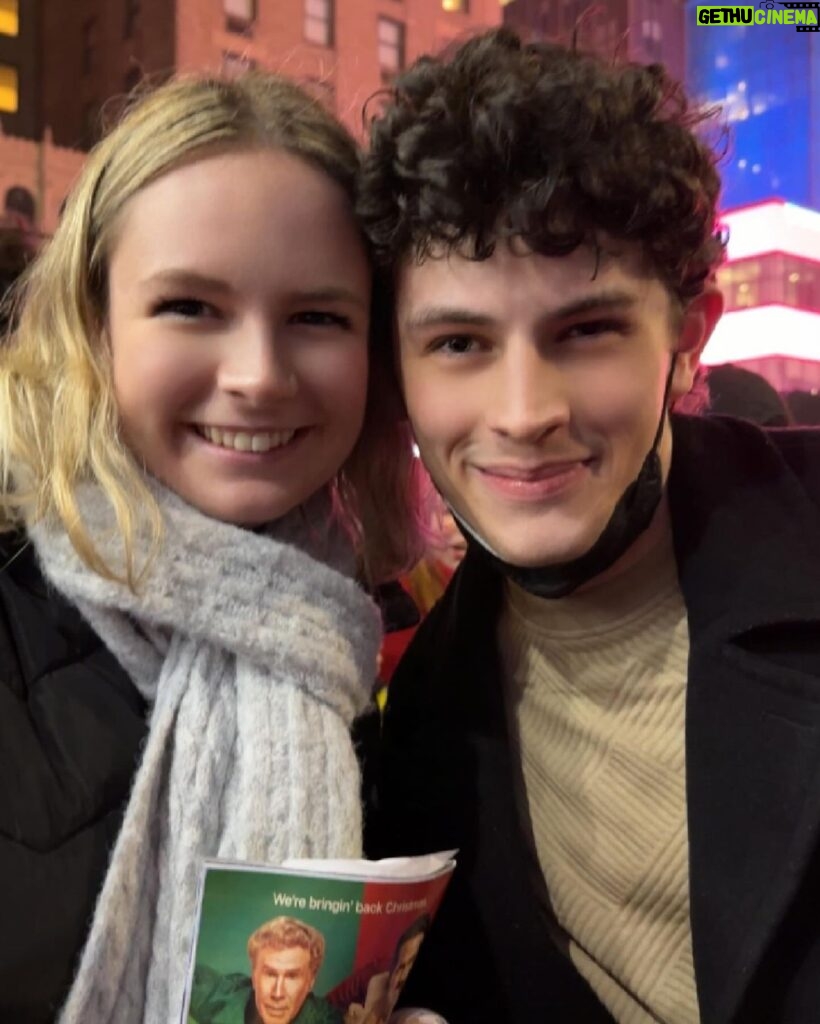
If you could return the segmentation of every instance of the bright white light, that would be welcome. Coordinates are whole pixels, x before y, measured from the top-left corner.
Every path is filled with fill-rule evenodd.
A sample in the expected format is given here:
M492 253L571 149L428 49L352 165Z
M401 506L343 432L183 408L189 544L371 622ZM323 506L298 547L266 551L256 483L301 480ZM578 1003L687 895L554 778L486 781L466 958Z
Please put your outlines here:
M820 261L820 213L782 201L773 200L768 202L734 210L722 215L721 224L729 228L728 257L729 261L776 251Z
M702 361L705 365L718 365L723 363L750 360L772 356L788 357L820 362L820 314L783 306L771 305L735 311L723 315L703 354Z

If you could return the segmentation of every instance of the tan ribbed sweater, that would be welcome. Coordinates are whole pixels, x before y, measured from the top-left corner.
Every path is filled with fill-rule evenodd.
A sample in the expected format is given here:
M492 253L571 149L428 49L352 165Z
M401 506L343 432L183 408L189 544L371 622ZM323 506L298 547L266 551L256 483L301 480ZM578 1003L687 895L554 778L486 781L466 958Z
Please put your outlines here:
M561 936L574 963L618 1022L625 1024L691 1024L699 1020L693 970L689 910L684 734L686 677L689 641L685 608L677 579L670 539L666 538L636 566L595 590L556 601L541 601L509 583L500 629L512 724L518 737L534 839Z

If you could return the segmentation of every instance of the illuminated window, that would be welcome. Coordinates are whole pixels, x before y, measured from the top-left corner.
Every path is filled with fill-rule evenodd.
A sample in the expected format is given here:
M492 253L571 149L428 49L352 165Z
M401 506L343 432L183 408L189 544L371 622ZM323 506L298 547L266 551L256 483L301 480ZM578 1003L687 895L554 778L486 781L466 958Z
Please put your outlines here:
M789 306L813 313L820 313L820 262L815 260L784 253L773 252L727 264L718 270L718 283L724 295L727 311L765 305Z
M442 0L442 9L447 12L461 12L466 13L469 9L469 0Z
M9 65L0 64L0 112L7 113L16 113L19 105L18 78L17 68Z
M0 35L13 36L17 36L19 31L19 0L0 0Z
M402 70L405 62L405 48L404 25L400 22L384 17L378 17L378 51L379 65L384 73L393 74Z
M315 44L328 47L333 46L333 5L332 0L305 0L304 17L304 35L306 40Z
M229 31L245 34L249 34L256 15L256 5L255 0L223 0L226 28Z
M224 51L222 57L222 72L226 78L234 79L240 77L247 72L256 66L256 62L245 54L242 54L229 51Z
M662 27L660 21L653 19L647 19L642 22L642 35L645 40L651 40L659 43L663 37Z

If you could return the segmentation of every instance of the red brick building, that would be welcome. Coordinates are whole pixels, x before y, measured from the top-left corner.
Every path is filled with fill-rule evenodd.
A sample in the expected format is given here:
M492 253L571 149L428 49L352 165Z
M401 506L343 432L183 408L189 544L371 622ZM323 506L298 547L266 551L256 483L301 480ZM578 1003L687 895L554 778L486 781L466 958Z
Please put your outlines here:
M178 70L225 70L236 73L251 65L280 71L309 86L357 133L361 128L362 103L386 81L422 53L439 50L455 38L501 22L500 0L0 0L0 96L12 110L0 111L0 186L23 185L35 196L40 229L52 231L59 206L82 159L69 151L89 148L108 119L115 117L123 97L144 78L158 81ZM19 134L34 141L21 146Z
M20 223L27 231L52 226L56 221L59 207L82 163L82 154L52 145L49 133L45 131L42 114L43 54L43 0L0 0L0 221Z
M659 62L664 64L675 78L682 80L685 74L685 53L684 32L685 0L608 0L604 3L595 3L591 0L510 0L504 8L504 22L529 37L557 39L568 43L577 25L580 47L608 56L619 53L625 57L643 63Z
M360 127L362 103L392 74L424 52L434 51L461 34L501 22L500 0L278 0L71 0L45 0L44 51L61 57L47 62L43 80L43 114L59 145L86 146L93 140L100 118L115 110L117 100L144 76L161 77L175 70L223 69L239 72L249 64L281 71L310 86L356 131Z
M39 0L0 0L0 122L3 132L25 138L36 138L38 129L39 109L39 49L38 45L39 23Z

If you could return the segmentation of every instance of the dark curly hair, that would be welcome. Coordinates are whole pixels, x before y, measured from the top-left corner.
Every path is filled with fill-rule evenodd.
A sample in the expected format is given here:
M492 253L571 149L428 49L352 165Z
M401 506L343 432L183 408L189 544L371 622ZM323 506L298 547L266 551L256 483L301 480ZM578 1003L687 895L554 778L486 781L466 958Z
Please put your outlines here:
M585 242L597 247L599 234L639 243L670 292L683 302L697 295L722 258L724 245L714 228L720 185L715 152L694 131L713 115L694 109L660 64L613 63L552 43L525 44L508 28L477 35L446 57L423 57L398 78L383 110L370 122L371 144L362 172L359 213L383 269L390 272L406 257L422 259L444 247L482 260L490 255L497 239L517 237L542 255L566 255Z

